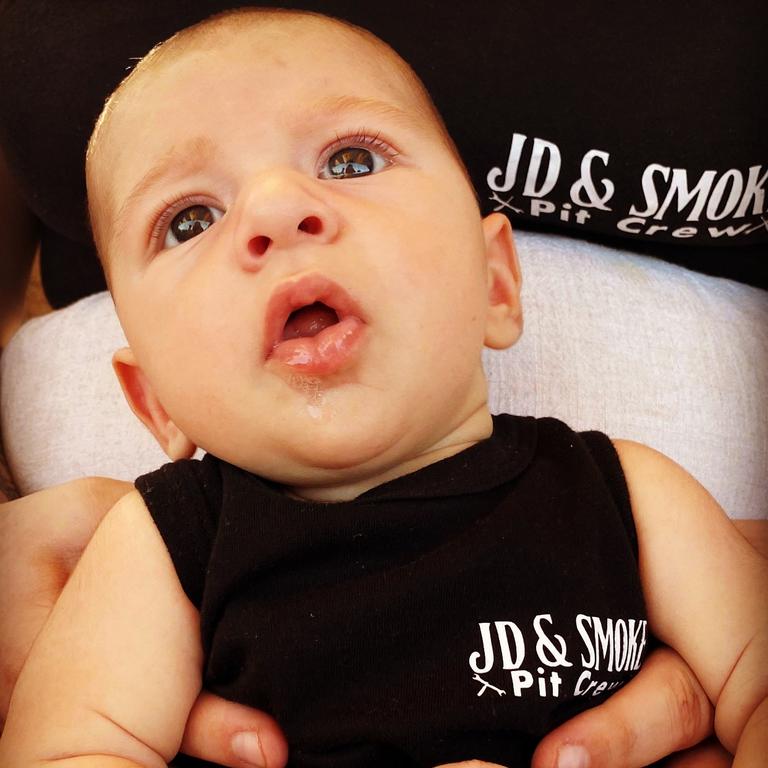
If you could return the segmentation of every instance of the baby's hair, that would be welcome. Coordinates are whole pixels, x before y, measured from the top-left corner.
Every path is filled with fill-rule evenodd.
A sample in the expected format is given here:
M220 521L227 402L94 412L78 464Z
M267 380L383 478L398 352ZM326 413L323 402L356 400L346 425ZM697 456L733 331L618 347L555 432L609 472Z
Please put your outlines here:
M222 36L260 26L264 28L271 24L290 21L329 22L351 35L362 38L383 53L382 59L388 66L384 74L390 75L394 73L407 92L414 97L413 103L420 117L435 128L436 136L454 156L472 188L470 177L442 118L424 85L414 71L391 47L367 30L344 20L309 11L256 7L244 7L218 13L180 31L151 49L135 66L108 98L95 124L86 150L86 177L88 189L88 207L92 233L103 269L109 284L108 250L99 221L102 206L95 193L95 184L92 171L93 163L108 127L112 114L126 95L141 79L166 61L172 61L181 53L215 44Z

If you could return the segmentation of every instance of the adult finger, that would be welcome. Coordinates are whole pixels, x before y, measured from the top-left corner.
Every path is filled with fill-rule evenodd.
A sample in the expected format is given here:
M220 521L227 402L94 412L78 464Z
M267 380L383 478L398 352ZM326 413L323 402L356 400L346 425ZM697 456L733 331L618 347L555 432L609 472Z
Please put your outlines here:
M538 746L532 762L533 768L614 768L619 765L628 768L640 768L672 753L696 745L713 732L713 708L699 682L680 656L668 648L661 648L651 654L634 679L600 706L582 713L547 735Z
M477 760L472 760L456 763L446 764L435 767L437 768L503 768L505 767L498 764L485 762Z
M275 720L265 713L223 699L203 691L198 698L188 719L181 750L185 754L233 768L283 768L287 762L288 752L287 742Z

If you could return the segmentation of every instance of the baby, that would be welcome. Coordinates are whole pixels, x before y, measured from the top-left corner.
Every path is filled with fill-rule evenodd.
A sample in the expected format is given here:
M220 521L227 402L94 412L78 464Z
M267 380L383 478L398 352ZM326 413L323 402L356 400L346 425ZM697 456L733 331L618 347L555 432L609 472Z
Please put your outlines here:
M684 656L717 706L716 733L741 766L759 766L768 753L765 564L739 536L704 489L672 462L644 446L571 430L557 420L489 415L481 347L506 348L521 335L520 276L508 220L498 213L482 219L460 158L417 76L386 45L361 29L311 14L253 10L225 14L183 31L147 56L109 100L88 147L87 176L94 234L130 348L118 351L113 362L129 403L175 462L143 478L105 517L50 617L17 683L0 749L1 765L114 768L164 766L176 755L190 708L201 687L274 713L291 744L291 766L421 766L469 758L526 766L540 736L579 711L598 703L634 675L646 653L651 632ZM190 460L198 445L208 453L202 461Z

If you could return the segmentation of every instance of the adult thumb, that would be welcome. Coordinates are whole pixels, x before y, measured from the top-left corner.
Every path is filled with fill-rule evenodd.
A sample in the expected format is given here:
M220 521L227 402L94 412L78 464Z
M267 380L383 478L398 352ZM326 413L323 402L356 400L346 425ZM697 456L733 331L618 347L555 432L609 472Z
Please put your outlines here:
M203 691L190 712L181 746L182 753L230 768L283 768L287 762L288 748L285 738L275 720L266 713L229 701Z

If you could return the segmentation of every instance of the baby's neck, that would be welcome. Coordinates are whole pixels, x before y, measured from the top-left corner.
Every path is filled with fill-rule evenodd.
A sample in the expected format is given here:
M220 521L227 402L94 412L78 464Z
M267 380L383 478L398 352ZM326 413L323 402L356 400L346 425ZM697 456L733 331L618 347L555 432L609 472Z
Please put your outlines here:
M311 501L331 503L352 500L369 490L394 479L411 473L452 456L491 436L493 429L492 419L485 402L483 405L457 428L435 444L411 458L381 472L376 474L328 485L307 487L285 487L286 493L292 497Z

